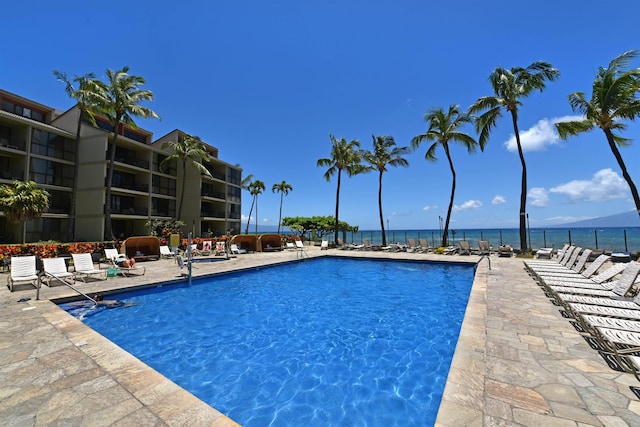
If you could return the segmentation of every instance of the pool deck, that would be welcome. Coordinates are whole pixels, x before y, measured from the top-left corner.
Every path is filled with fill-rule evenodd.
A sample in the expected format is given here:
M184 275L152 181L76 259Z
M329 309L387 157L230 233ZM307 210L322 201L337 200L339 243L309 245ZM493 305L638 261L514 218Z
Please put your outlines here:
M640 385L633 375L612 370L564 318L525 271L521 259L491 256L491 270L485 258L479 262L466 313L436 424L446 426L640 426L640 401L628 387ZM19 286L13 294L3 285L0 298L0 421L8 426L72 425L77 426L128 426L132 425L179 426L238 426L234 422L141 362L60 309L48 300L73 296L73 292L65 286L42 287L38 301L33 286ZM181 273L173 260L144 262L145 276L78 282L77 288L90 295L177 279ZM193 277L296 260L299 253L285 251L240 255L227 261L194 264ZM308 258L327 255L428 260L478 263L480 257L470 256L330 250L321 252L319 247L308 247ZM2 273L0 279L6 281L7 273Z

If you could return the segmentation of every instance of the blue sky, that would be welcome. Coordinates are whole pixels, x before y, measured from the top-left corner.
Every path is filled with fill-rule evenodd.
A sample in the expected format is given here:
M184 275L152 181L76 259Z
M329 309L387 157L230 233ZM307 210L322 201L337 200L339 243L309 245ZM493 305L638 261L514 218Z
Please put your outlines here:
M268 190L259 197L258 223L277 226L280 195L271 192L272 185L285 180L294 187L284 201L283 216L334 215L336 181L326 182L316 160L330 155L330 135L359 140L364 149L372 149L372 135L392 135L399 146L410 146L411 138L426 130L425 111L458 103L464 109L480 97L493 94L487 79L494 67L526 66L537 60L548 61L562 73L560 79L525 100L518 117L527 165L529 190L527 211L533 228L624 212L635 209L627 186L601 130L560 142L552 123L573 113L567 101L568 94L582 90L589 95L596 70L626 50L640 48L637 26L640 3L624 1L547 1L530 2L461 0L456 2L359 0L297 1L181 1L90 2L64 1L9 2L3 5L0 87L62 111L74 105L51 73L55 68L74 76L92 72L104 79L104 70L129 66L132 74L143 76L156 99L148 104L163 120L139 120L137 124L158 138L177 128L199 137L219 149L220 159L243 167L245 173L265 182ZM469 155L462 146L451 146L457 184L451 228L518 227L521 165L512 145L513 132L509 115L498 122L484 152ZM439 148L437 163L424 161L427 143L408 156L409 168L391 168L383 177L383 209L391 229L438 229L438 216L445 216L451 189L451 176L444 152ZM342 180L340 219L366 230L379 228L377 173ZM640 185L639 143L620 149L632 178ZM631 122L624 136L637 138L640 126ZM249 213L250 197L244 192L243 223Z

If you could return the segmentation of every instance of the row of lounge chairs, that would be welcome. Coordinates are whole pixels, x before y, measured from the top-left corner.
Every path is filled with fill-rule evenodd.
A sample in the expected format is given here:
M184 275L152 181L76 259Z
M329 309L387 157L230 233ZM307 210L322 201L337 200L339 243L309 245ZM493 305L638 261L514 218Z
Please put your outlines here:
M13 293L15 284L30 284L37 287L39 281L50 287L56 281L69 281L75 283L76 279L86 282L88 278L95 278L103 280L107 278L109 270L113 269L116 273L126 277L134 275L144 275L146 270L144 266L124 266L120 261L126 259L126 255L118 253L117 249L105 249L105 254L109 267L108 269L95 268L91 253L71 254L73 261L73 271L69 271L66 264L67 260L62 257L42 258L42 272L38 272L36 255L27 256L11 257L10 274L7 279L7 286Z
M609 255L600 255L592 263L587 263L593 251L574 246L565 245L555 259L525 261L525 267L530 275L534 278L554 304L560 307L563 316L567 317L592 348L598 351L612 369L632 373L640 382L640 294L639 289L640 263L635 261L624 263L614 263ZM630 389L640 397L640 389L636 387Z

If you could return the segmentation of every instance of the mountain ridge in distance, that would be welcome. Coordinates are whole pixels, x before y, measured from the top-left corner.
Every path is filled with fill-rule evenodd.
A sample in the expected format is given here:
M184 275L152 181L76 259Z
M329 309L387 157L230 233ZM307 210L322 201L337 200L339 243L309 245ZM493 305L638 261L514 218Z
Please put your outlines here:
M559 228L576 227L590 227L594 228L607 227L640 227L640 217L636 210L600 217L574 222L550 226L549 227Z

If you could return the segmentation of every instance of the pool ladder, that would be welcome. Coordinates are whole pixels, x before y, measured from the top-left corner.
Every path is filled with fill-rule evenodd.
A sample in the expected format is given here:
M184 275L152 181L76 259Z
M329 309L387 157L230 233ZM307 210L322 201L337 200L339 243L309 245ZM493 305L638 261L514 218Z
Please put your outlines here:
M88 300L92 302L97 306L97 301L76 288L64 278L56 276L57 275L44 271L41 274L41 275L56 279L62 283ZM37 293L36 300L39 300L40 283L41 281L39 277L38 282Z

